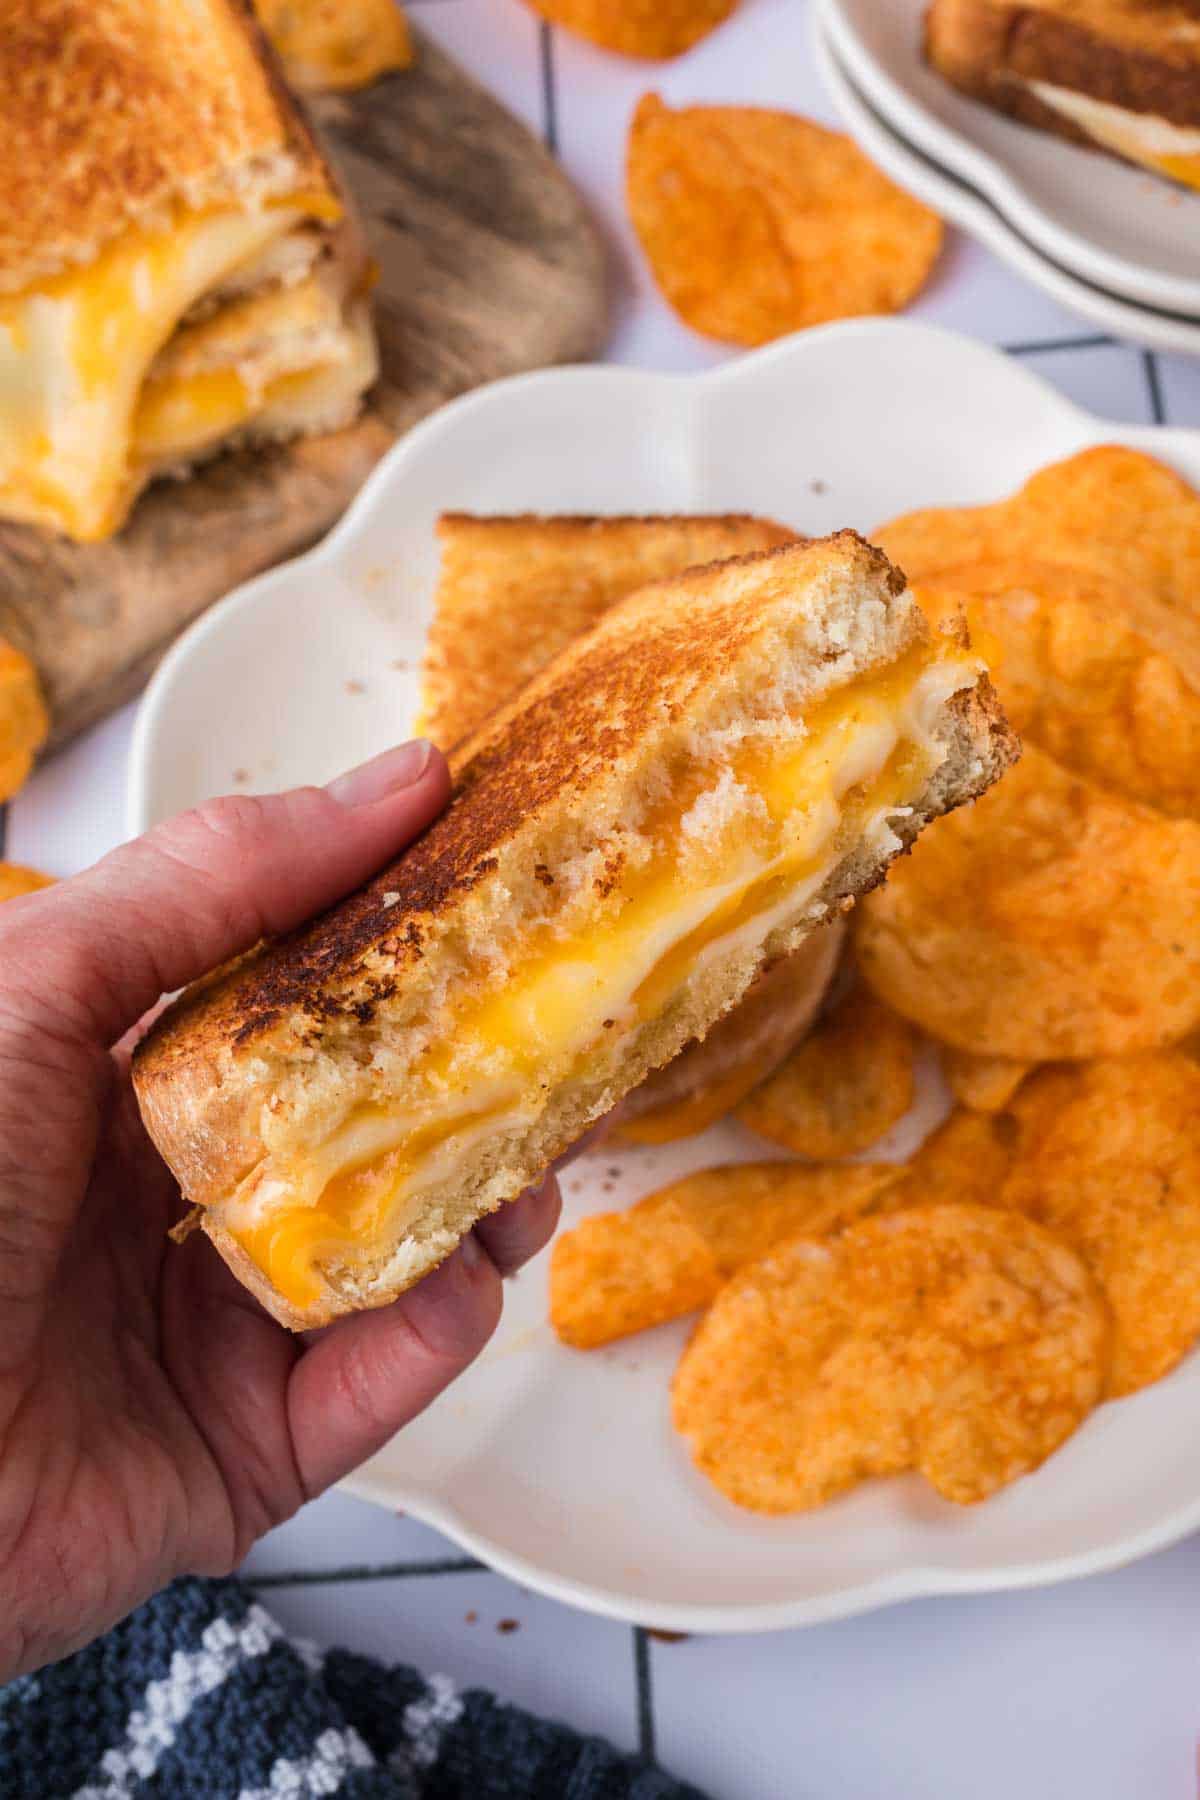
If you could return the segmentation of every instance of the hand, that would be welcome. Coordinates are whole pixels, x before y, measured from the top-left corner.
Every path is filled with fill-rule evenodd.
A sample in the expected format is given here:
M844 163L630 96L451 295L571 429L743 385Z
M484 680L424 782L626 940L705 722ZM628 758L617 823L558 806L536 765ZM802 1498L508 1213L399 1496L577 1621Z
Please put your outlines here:
M465 1368L493 1331L501 1309L501 1280L547 1242L560 1206L554 1177L478 1226L448 1261L390 1307L343 1320L303 1342L273 1323L200 1236L177 1248L165 1235L183 1210L178 1190L142 1128L127 1072L131 1030L159 998L269 934L290 928L354 888L421 831L445 805L450 784L443 759L423 745L404 745L323 789L215 801L118 850L84 875L0 908L0 1681L63 1656L98 1634L178 1573L227 1573L258 1537L373 1452Z

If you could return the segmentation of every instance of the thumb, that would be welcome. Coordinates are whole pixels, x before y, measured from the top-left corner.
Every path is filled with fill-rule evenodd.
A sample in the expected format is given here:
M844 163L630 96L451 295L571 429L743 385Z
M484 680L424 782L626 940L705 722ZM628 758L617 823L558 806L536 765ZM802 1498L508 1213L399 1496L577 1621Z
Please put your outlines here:
M229 796L178 816L114 852L84 874L0 910L0 972L19 972L20 986L39 997L42 1018L50 1008L56 1030L106 1047L115 1043L163 995L195 979L263 938L294 927L361 884L422 831L446 805L450 782L444 758L422 739L386 752L322 789L310 787L268 797Z

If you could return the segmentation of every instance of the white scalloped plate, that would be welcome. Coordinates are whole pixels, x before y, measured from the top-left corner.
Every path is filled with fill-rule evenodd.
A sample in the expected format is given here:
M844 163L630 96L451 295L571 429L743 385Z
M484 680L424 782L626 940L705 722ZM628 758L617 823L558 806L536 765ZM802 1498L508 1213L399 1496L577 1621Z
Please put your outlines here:
M982 502L1009 492L1039 465L1115 435L1114 428L1077 410L1019 365L966 339L911 324L867 321L812 331L702 376L681 377L605 367L539 372L472 393L416 428L378 467L344 521L318 548L231 595L182 638L153 680L138 718L130 772L129 821L132 831L233 783L262 787L320 778L403 735L415 696L414 676L433 580L432 526L439 510L643 511L760 510L814 533L849 523L864 528L917 504ZM546 1256L510 1285L503 1322L493 1343L456 1387L345 1484L352 1493L416 1515L525 1584L596 1612L673 1630L752 1631L829 1619L906 1597L1043 1583L1107 1568L1173 1542L1200 1523L1200 1356L1142 1395L1100 1409L1044 1468L978 1509L950 1507L916 1478L870 1484L816 1515L770 1520L737 1511L697 1476L668 1422L668 1382L688 1327L682 1322L587 1356L562 1349L546 1326ZM568 1221L632 1200L686 1169L766 1150L748 1134L727 1126L662 1151L601 1150L580 1161L566 1179ZM1122 428L1121 439L1160 454L1200 484L1200 433ZM941 1105L935 1079L923 1082L921 1108L880 1151L906 1154Z
M1096 287L1047 259L980 193L899 135L855 85L822 26L813 28L814 58L845 125L878 166L895 181L981 241L1012 268L1083 319L1105 331L1160 350L1200 354L1200 320L1139 305Z
M928 0L818 0L816 14L856 86L901 136L984 195L1019 234L1045 256L1085 280L1129 300L1195 318L1200 316L1200 196L1165 180L1010 119L958 92L926 65L921 54L921 27Z

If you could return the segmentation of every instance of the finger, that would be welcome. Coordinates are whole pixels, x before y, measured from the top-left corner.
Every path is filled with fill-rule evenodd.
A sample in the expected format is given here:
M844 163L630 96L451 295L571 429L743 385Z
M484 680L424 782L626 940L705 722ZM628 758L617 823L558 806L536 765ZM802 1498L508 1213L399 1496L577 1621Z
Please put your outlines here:
M541 1251L550 1240L557 1225L561 1209L561 1197L556 1177L549 1172L540 1183L476 1224L475 1232L501 1276L512 1275Z
M385 753L323 789L305 788L270 797L233 796L213 801L177 817L109 855L86 873L46 891L39 914L23 909L10 922L0 910L0 971L20 967L22 986L51 1005L61 1029L111 1045L165 993L200 976L264 937L294 927L362 883L423 830L446 804L450 781L443 757L419 740Z
M307 1496L312 1497L364 1461L418 1414L472 1361L495 1329L503 1302L500 1276L481 1245L469 1234L452 1256L389 1307L351 1317L330 1328L305 1352L292 1373L288 1393L288 1409L296 1458Z
M191 1541L195 1572L225 1574L259 1536L292 1514L306 1498L294 1457L285 1400L290 1375L302 1353L302 1344L268 1315L204 1238L197 1232L184 1246L166 1246L159 1292L162 1362L186 1414L199 1425L228 1497L225 1506L196 1507ZM201 1467L190 1479L193 1485L204 1475ZM206 1538L210 1523L216 1540Z

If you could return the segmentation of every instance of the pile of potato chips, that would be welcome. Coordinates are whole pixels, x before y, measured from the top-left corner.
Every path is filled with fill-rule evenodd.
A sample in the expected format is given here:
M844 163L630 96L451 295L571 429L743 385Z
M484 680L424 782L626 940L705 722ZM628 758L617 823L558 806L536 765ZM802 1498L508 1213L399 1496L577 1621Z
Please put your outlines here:
M767 1513L817 1507L864 1478L916 1469L947 1499L973 1503L1040 1464L1103 1399L1129 1394L1166 1374L1200 1338L1200 546L1200 496L1176 474L1142 453L1105 446L1045 469L1011 499L988 507L912 513L874 534L908 575L934 624L966 621L1026 747L1021 763L983 799L933 824L853 917L853 978L813 1034L735 1108L742 1124L811 1161L728 1166L694 1175L622 1212L590 1218L560 1239L552 1256L551 1318L564 1342L584 1348L705 1308L673 1381L673 1416L699 1467L734 1502ZM905 1165L846 1160L868 1150L910 1106L920 1033L937 1041L954 1110Z

